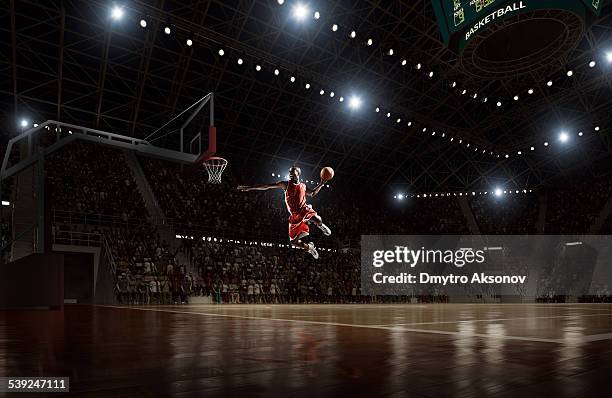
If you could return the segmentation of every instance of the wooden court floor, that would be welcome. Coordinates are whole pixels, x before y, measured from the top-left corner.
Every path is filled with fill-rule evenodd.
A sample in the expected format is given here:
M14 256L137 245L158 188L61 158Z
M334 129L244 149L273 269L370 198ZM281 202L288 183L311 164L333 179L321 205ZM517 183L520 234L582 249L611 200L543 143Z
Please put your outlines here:
M0 376L70 376L70 394L47 394L43 396L114 397L209 397L213 396L278 397L376 396L405 397L612 397L612 305L604 304L494 304L434 304L422 305L198 305L131 307L68 306L62 311L0 311Z

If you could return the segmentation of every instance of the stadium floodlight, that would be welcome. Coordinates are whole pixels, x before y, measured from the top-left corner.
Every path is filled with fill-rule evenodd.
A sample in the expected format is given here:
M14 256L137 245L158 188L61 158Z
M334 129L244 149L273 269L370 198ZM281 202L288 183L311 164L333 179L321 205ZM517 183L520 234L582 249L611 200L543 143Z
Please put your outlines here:
M422 68L422 64L420 63L419 62L416 66L416 69L419 70Z
M355 38L356 36L356 31L352 30L354 31L351 31L350 36L351 38Z
M280 73L279 69L275 69L274 71L274 75L278 76Z
M569 138L569 135L565 132L561 132L559 136L559 140L563 143L567 142Z
M400 194L397 195L397 199L399 200L403 200L404 199L404 195L400 193Z
M325 92L322 88L320 91L320 95L322 96L326 93Z
M335 95L335 94L332 90L329 95L332 99Z
M190 38L186 40L187 47L188 46L192 46L193 44L192 38L191 40Z
M360 97L354 95L354 96L351 97L349 103L350 108L355 109L357 109L361 107L362 101Z
M294 76L291 76L290 79L291 83L294 83L296 79Z
M111 16L113 20L118 20L122 18L124 14L124 12L122 8L118 6L116 6L112 9L111 14Z
M28 126L28 121L26 119L22 119L20 123L21 127L25 127Z
M296 19L301 21L305 19L305 18L309 13L308 7L301 3L299 3L294 6L293 11L293 15Z
M608 51L606 54L606 56L607 62L612 63L612 51Z
M262 68L261 65L257 64L259 65L256 65L255 69L257 70L255 71L259 71L257 72L261 71Z
M594 130L596 131L600 131L600 127L599 126L595 126Z
M310 83L306 83L305 86L305 87L307 90L310 89L311 86Z
M573 71L572 70L568 70L567 72L567 76L570 77L574 76L573 75Z
M578 134L579 136L583 136L583 132L581 130Z
M277 0L277 2L279 5L283 5L284 4L284 0Z
M171 28L168 26L167 25L164 29L164 33L168 35L171 33Z
M338 30L338 26L337 24L333 24L331 30L332 28L332 31L336 32Z
M592 60L594 61L590 61L589 63L589 67L591 68L594 68L596 65L597 64L596 61Z
M518 101L519 100L519 96L517 95L516 95L513 97L515 101Z
M548 147L547 146L550 144L548 142L544 142L544 146Z
M220 55L218 56L223 56L225 53L223 49L219 49L218 54Z
M534 91L531 87L528 91L528 94L532 95L534 92Z
M141 19L140 21L140 25L142 28L146 28L147 26L147 21L145 19Z
M315 11L314 14L314 18L318 20L319 18L320 20L320 13L319 11Z
M238 58L237 61L238 65L242 65L244 61L243 60L242 58Z
M367 45L370 46L373 44L373 40L371 38L367 40Z
M498 106L496 107L501 107L502 105L502 104L499 100L496 105Z
M550 87L554 84L553 83L552 81L548 81L547 84L548 87Z
M434 72L432 71L430 71L428 75L431 79L434 75Z
M339 102L343 102L344 101L344 97L342 96L340 97L339 98Z

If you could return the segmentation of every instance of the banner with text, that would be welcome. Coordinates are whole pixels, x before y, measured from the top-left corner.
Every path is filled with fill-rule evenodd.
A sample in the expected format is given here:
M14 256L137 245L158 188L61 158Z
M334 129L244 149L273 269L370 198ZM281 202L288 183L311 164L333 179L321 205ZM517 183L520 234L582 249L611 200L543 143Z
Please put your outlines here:
M361 293L368 295L515 295L526 297L540 297L598 295L608 295L612 286L612 235L441 235L363 235L361 247L362 264L361 271Z

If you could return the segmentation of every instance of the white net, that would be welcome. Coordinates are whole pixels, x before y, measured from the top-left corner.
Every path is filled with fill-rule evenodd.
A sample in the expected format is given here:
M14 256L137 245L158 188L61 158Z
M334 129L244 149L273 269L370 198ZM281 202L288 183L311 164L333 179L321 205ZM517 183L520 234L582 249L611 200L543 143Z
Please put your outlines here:
M220 184L222 180L222 174L226 167L228 162L226 159L218 157L210 157L204 161L204 165L208 173L208 183Z

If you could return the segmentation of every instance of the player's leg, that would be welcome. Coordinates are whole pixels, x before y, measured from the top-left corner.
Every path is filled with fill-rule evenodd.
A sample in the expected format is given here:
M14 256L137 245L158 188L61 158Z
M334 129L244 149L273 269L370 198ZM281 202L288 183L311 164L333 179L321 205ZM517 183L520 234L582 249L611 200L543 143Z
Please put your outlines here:
M299 238L290 241L293 246L299 248L303 249L307 251L316 259L320 258L317 250L313 242L308 243L304 242Z
M322 222L322 219L318 214L316 215L310 219L310 222L314 223L323 233L326 237L331 235L331 231L329 227Z

